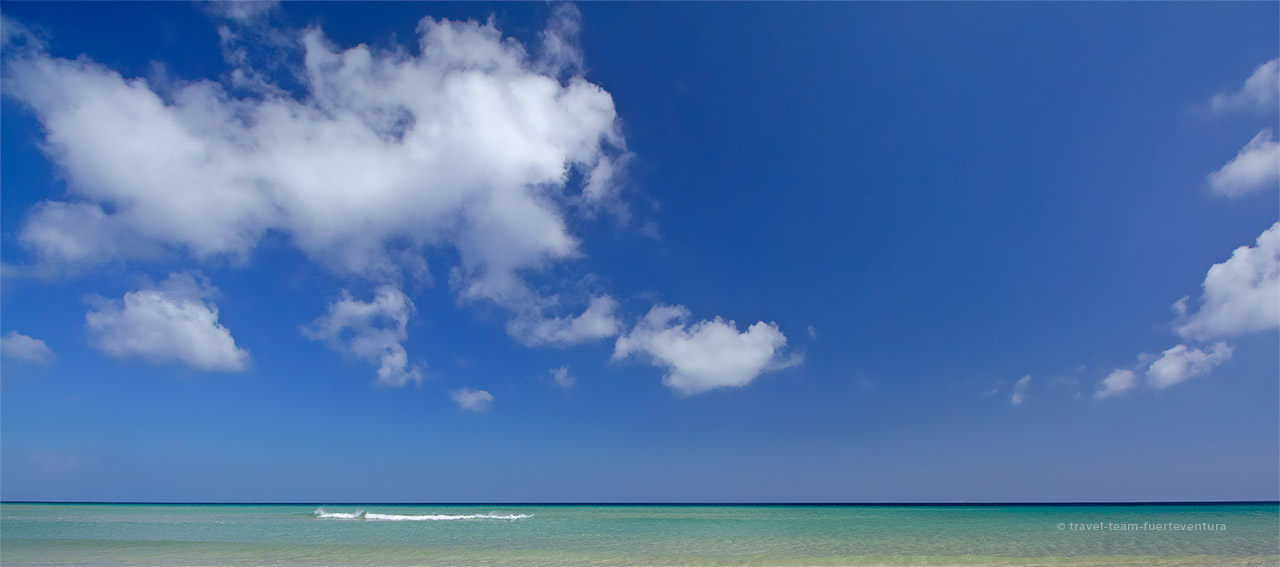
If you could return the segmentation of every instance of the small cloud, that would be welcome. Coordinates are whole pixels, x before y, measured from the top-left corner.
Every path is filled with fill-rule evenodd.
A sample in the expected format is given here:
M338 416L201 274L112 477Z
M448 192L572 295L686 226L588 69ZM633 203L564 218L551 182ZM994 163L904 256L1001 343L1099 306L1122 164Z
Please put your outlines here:
M1230 198L1235 198L1246 194L1269 189L1274 191L1280 178L1280 144L1275 139L1271 129L1265 129L1259 133L1245 145L1231 161L1207 177L1209 187L1212 191Z
M53 354L50 348L42 341L19 333L15 331L11 331L0 338L0 355L8 358L41 365L47 364L53 360Z
M562 366L550 371L551 382L555 385L565 390L571 389L576 384L576 378L570 374L567 366Z
M984 392L979 396L982 398L986 398L994 395L998 393L1004 386L1004 381L1001 379L996 379L992 388Z
M800 356L782 357L782 350L788 340L775 324L759 321L740 333L734 321L726 321L718 317L689 325L690 313L686 307L657 305L630 331L616 341L613 360L621 360L633 355L644 355L656 366L666 367L668 371L662 383L685 396L720 388L747 386L761 373L797 365L803 360Z
M1163 389L1198 375L1206 373L1232 356L1233 349L1224 342L1218 342L1212 346L1210 350L1204 351L1181 344L1164 351L1159 359L1152 363L1147 370L1147 383L1157 389Z
M568 346L601 339L617 335L621 325L615 315L617 303L612 297L605 295L594 298L583 313L575 317L544 317L535 313L530 313L516 317L508 325L508 333L519 342L527 346L551 345L560 346Z
M1280 98L1280 59L1274 59L1258 66L1251 75L1244 83L1239 90L1232 92L1224 92L1214 96L1210 102L1210 109L1217 114L1231 110L1244 109L1258 111L1268 111L1277 107L1277 103Z
M475 390L468 387L452 391L452 398L458 405L460 409L477 412L483 412L488 411L493 400L493 396L488 392L484 390Z
M117 216L110 215L98 204L43 201L31 207L17 237L23 246L41 260L31 265L13 266L18 270L8 269L6 275L47 279L79 274L106 264L138 259L156 259L163 256L162 249L131 232Z
M279 7L280 1L256 0L218 0L208 2L204 4L205 9L216 16L230 20L241 22L252 20L270 12Z
M811 325L807 327L807 331L810 337L815 340L818 338L818 332L814 326Z
M1280 221L1258 236L1255 247L1242 246L1233 251L1229 259L1210 268L1205 276L1199 309L1175 329L1184 338L1196 340L1211 340L1273 329L1280 325Z
M658 224L654 221L648 221L643 223L639 229L640 234L654 240L661 240Z
M1014 405L1021 405L1027 397L1027 393L1029 389L1029 385L1032 378L1029 374L1018 380L1013 387L1013 392L1011 398L1011 403Z
M243 370L250 354L237 346L229 330L218 322L218 309L208 298L218 293L203 276L193 273L172 273L156 286L126 293L122 300L115 301L99 298L92 301L98 306L86 314L86 323L96 348L109 355L119 358L138 357L153 363L181 362L197 370L233 372Z
M354 299L348 291L343 290L339 299L329 306L328 313L300 330L305 337L324 342L332 349L358 357L379 365L376 383L392 386L403 386L411 382L419 383L424 379L420 367L409 365L407 353L402 343L407 339L407 323L414 310L414 305L405 294L393 286L385 285L377 290L374 298L367 302Z
M1094 397L1097 399L1103 399L1117 395L1134 387L1137 383L1137 376L1133 371L1125 369L1117 369L1110 374L1100 382Z
M579 36L581 28L581 13L574 4L566 2L556 5L545 29L538 33L542 42L540 62L545 71L553 75L569 74L576 75L583 73L583 54L579 45Z

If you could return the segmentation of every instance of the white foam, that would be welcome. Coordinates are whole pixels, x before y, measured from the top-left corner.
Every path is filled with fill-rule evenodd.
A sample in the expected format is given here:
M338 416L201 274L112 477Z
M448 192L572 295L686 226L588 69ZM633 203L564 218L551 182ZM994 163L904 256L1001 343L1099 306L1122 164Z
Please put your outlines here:
M532 517L532 514L510 514L506 515L492 514L443 515L439 514L413 515L383 514L369 513L364 515L366 520L377 521L439 521L485 519L510 520L517 520Z
M372 521L442 521L488 519L503 520L518 520L532 517L532 514L475 514L455 515L433 514L413 515L391 514L368 513L360 511L354 513L326 512L321 508L317 508L314 513L317 518L329 519L355 520L360 519Z
M331 519L361 519L366 515L362 510L354 513L345 513L337 512L333 513L325 512L322 508L318 508L314 513L318 518Z

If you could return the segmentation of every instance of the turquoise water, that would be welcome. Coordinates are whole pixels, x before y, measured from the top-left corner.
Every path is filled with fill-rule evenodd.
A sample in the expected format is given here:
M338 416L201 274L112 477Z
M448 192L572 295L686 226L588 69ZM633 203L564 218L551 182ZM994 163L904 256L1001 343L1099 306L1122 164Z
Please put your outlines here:
M0 504L0 565L797 565L1280 565L1280 506L1269 504L1142 506L563 506L225 505Z

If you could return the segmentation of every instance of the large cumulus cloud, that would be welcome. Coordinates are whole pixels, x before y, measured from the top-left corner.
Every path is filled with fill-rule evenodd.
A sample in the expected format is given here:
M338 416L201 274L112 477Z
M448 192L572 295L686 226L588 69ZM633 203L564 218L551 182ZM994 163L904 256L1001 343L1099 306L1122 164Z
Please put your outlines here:
M422 19L416 53L334 46L317 27L297 34L305 93L291 97L284 89L236 96L217 81L199 81L163 89L85 58L62 60L34 47L6 56L5 93L30 106L46 130L45 151L65 174L70 191L65 198L41 203L25 219L18 238L44 276L73 273L107 262L152 258L165 251L203 259L221 257L243 261L267 233L279 233L316 261L342 273L382 280L398 278L404 267L401 258L439 247L456 259L451 278L462 298L492 300L528 318L544 305L521 276L580 254L579 240L569 229L565 218L575 212L619 207L615 178L626 152L611 94L575 73L559 79L569 39L555 43L556 33L577 33L566 21L577 13L561 11L543 38L559 47L542 60L489 24Z

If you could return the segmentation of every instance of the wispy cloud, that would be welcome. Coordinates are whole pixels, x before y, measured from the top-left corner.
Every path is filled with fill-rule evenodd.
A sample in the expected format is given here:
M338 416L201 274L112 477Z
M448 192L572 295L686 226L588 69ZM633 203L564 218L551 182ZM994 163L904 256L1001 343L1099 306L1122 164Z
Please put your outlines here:
M1118 395L1131 389L1137 385L1138 381L1137 375L1134 371L1126 369L1116 369L1100 382L1094 396L1097 399L1103 399Z
M53 352L42 340L21 334L16 331L11 331L0 337L0 353L6 358L43 365L53 361Z
M1225 91L1214 96L1210 101L1210 109L1215 112L1223 112L1242 109L1260 111L1275 109L1280 101L1280 59L1274 59L1258 66L1238 90L1230 91Z
M1223 342L1218 342L1206 351L1180 344L1163 352L1147 369L1147 383L1155 389L1163 389L1209 371L1231 357L1233 349Z
M208 11L218 16L232 20L241 21L254 19L279 8L281 2L274 0L219 0L206 2L202 4Z
M527 346L545 345L566 346L605 338L617 335L621 324L616 317L617 302L610 296L601 296L593 299L587 309L578 316L568 317L546 317L536 314L527 314L515 317L508 325L509 334Z
M1271 129L1265 129L1248 142L1231 161L1207 177L1209 187L1212 191L1231 198L1268 189L1274 191L1280 188L1280 144L1275 139Z
M485 412L489 410L493 400L493 396L488 392L484 390L476 390L466 387L452 392L453 399L460 409L475 412Z
M414 305L404 293L392 286L387 285L379 288L370 301L356 300L348 291L343 290L339 299L330 305L327 314L302 329L303 335L311 339L323 341L333 349L353 355L378 365L377 383L392 386L402 386L411 382L420 383L424 377L419 366L409 365L407 353L402 343L407 339L407 323L414 310Z
M1031 383L1032 377L1028 375L1023 377L1016 382L1015 383L1012 390L1011 403L1014 405L1021 405L1027 399Z
M567 366L562 366L550 371L550 379L552 384L565 390L571 389L576 383L576 378L571 375Z

